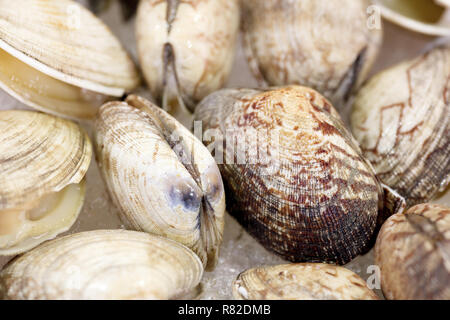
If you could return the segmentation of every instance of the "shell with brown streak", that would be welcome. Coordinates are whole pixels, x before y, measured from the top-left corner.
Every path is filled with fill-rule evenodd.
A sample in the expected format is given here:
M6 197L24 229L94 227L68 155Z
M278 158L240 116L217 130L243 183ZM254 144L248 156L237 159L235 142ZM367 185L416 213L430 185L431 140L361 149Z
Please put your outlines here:
M367 75L375 59L381 44L381 26L368 26L369 17L366 11L371 2L364 0L247 0L242 1L243 13L242 26L244 34L245 51L251 68L261 85L276 86L294 84L307 86L315 89L332 101L339 111L344 108L344 104L354 89L358 87Z
M25 104L36 109L58 115L72 118L87 119L93 118L101 105L112 96L121 97L125 92L135 88L141 82L136 67L122 46L105 24L84 7L72 0L26 0L16 1L0 0L0 87Z
M378 300L377 296L357 274L345 268L327 264L321 264L305 263L303 264L292 264L262 267L247 270L239 275L233 284L233 295L236 299L245 300Z
M12 300L64 300L111 299L115 300L132 299L172 299L184 297L190 294L200 282L203 272L202 263L192 251L178 243L167 239L139 232L120 230L95 230L71 235L48 242L12 261L0 272L0 298Z
M420 300L427 299L446 300L450 299L450 208L438 205L422 204L410 208L405 214L397 214L388 219L380 231L375 248L376 264L381 268L381 284L384 295L389 299L407 299Z
M383 191L370 165L364 160L356 143L344 126L337 113L328 101L312 89L295 86L264 91L245 89L238 90L228 89L217 92L204 99L196 109L195 119L203 122L205 144L215 140L212 145L228 191L227 210L257 239L267 248L292 261L346 263L369 248L377 225L379 205L383 201Z
M406 198L408 206L429 201L440 191L444 191L450 180L450 45L441 44L414 59L399 64L374 76L361 90L356 97L351 119L353 133L360 145L364 155L372 164L378 177L387 185Z
M92 155L92 149L90 141L86 133L75 123L52 116L36 112L12 110L0 112L0 255L11 255L24 252L57 235L68 230L72 226L83 206L85 191L84 177L88 169Z
M192 249L209 269L213 268L217 262L224 226L225 194L219 169L208 151L194 135L166 112L144 99L137 96L129 96L126 102L111 102L101 108L96 121L96 142L97 156L101 171L113 201L120 210L122 219L130 228L163 236L179 242Z
M231 70L238 32L239 18L239 9L238 0L144 0L139 3L136 25L138 52L144 74L153 96L161 101L163 108L183 122L190 123L183 118L188 118L198 102L208 94L224 86Z

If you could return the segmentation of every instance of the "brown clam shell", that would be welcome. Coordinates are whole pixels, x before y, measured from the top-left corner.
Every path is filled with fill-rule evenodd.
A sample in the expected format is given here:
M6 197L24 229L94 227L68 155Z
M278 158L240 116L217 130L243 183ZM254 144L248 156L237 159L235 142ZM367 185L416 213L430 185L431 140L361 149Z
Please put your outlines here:
M202 121L204 132L203 141L216 140L207 147L214 147L215 156L224 178L228 196L227 209L246 229L268 249L275 252L289 260L297 262L333 262L344 264L368 249L376 228L379 209L379 202L383 202L383 191L371 167L362 156L358 147L331 104L317 92L305 87L292 86L264 91L245 89L238 90L228 89L214 93L201 102L195 111L195 118Z
M438 205L422 204L410 208L405 214L396 214L386 221L381 230L376 243L375 250L376 262L381 271L381 284L384 295L389 299L440 299L450 299L450 208Z

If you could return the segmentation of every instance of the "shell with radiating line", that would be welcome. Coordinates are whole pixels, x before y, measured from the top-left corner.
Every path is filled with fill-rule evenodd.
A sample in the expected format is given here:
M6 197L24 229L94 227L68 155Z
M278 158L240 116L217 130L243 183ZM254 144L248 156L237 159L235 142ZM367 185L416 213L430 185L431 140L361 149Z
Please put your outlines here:
M329 264L313 263L303 263L260 267L247 270L241 273L233 283L233 295L236 299L245 300L378 300L377 296L367 285L363 279L353 272L345 268Z
M377 221L382 222L384 214L381 209L389 190L380 185L370 164L363 158L355 140L346 129L332 105L316 91L304 87L293 86L267 90L227 89L211 94L198 105L195 114L195 120L202 121L204 132L203 140L214 152L223 176L227 193L227 210L257 239L267 248L292 261L301 262L333 262L344 264L369 249L376 231ZM394 207L400 202L393 201Z
M251 69L261 86L277 86L294 84L308 86L318 91L330 100L339 112L347 111L344 106L352 93L361 85L371 68L381 45L382 31L381 22L369 15L369 0L247 0L242 2L242 26L245 52Z
M58 234L68 230L74 223L83 205L85 190L84 177L91 161L92 149L88 136L78 125L69 121L36 112L16 111L0 111L0 255L12 255L24 252L49 239L54 238Z
M8 93L29 106L50 113L73 118L86 119L93 118L98 109L104 102L112 97L120 97L127 91L134 89L139 83L140 79L134 64L119 42L103 22L82 6L71 0L26 0L16 1L0 0L0 87Z
M185 120L194 109L196 104L208 94L224 86L231 70L238 32L239 18L239 5L237 0L144 0L139 3L136 24L137 42L139 55L143 72L153 96L161 101L163 108L181 121Z
M140 232L120 230L97 230L70 235L47 242L9 263L0 273L0 298L14 300L81 300L168 299L184 298L197 295L196 290L203 273L203 266L197 255L183 245L170 240Z
M386 184L406 198L408 206L425 202L431 199L441 191L445 191L450 179L450 45L446 43L440 43L418 57L401 63L374 76L360 91L355 100L351 118L352 132L359 143L364 155L372 164L378 177Z
M174 118L157 106L138 96L129 96L125 102L111 102L101 108L96 121L96 144L97 156L101 171L113 201L120 210L122 219L130 228L164 236L177 241L192 249L209 269L214 267L217 261L224 227L225 195L221 175L213 157L198 139Z

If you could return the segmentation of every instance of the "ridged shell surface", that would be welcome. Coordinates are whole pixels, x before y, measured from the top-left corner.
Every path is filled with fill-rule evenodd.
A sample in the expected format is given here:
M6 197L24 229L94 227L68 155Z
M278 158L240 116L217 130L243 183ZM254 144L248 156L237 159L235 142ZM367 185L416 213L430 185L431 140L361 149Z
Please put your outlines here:
M113 102L102 107L96 122L96 132L97 155L106 184L114 202L120 208L122 220L134 229L164 236L180 242L193 250L209 268L214 267L217 261L224 226L225 194L219 169L208 151L194 135L164 111L142 98L132 95L124 102Z
M0 295L1 299L22 300L69 300L112 299L116 300L131 299L173 299L188 293L198 285L203 273L202 263L191 250L173 241L144 233L121 230L98 230L71 235L48 242L10 262L0 273Z
M139 78L135 66L119 42L106 26L89 11L75 1L67 0L26 0L16 1L0 0L0 47L23 62L54 78L73 85L108 95L121 96L125 90L131 90L139 84Z
M357 95L352 113L352 130L362 149L364 155L372 164L379 178L387 185L405 197L409 206L428 201L440 191L444 191L449 182L450 174L450 45L440 45L415 59L401 63L373 77L361 90Z
M260 82L275 86L294 84L312 87L330 99L338 109L353 91L364 80L374 61L381 43L381 26L369 26L370 17L367 12L370 2L365 0L246 0L242 1L243 13L242 26L244 33L245 50L251 69Z
M375 230L382 191L371 167L363 158L356 143L343 125L337 113L328 101L315 91L309 88L294 86L263 91L244 89L228 89L217 92L204 99L196 109L195 118L203 123L205 144L214 139L215 156L223 175L227 192L227 210L257 239L267 248L292 261L301 262L335 262L343 264L367 250Z
M377 239L375 250L376 264L381 268L381 283L383 292L387 299L412 300L450 300L450 208L438 205L420 204L409 209L406 213L393 215L383 226Z
M357 274L345 268L327 264L321 264L305 263L303 264L292 264L262 267L247 270L239 275L233 284L233 294L236 299L247 300L378 300L377 296Z

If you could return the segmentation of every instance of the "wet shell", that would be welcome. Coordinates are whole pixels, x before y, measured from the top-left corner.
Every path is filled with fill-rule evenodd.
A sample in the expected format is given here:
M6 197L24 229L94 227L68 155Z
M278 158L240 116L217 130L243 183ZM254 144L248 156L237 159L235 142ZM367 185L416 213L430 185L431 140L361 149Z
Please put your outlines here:
M326 264L319 264L306 263L302 264L291 264L256 268L247 270L239 275L233 284L233 294L236 299L245 300L378 300L377 295L371 290L367 286L363 279L353 272L342 267Z
M450 24L445 13L446 9L450 6L450 2L447 0L410 0L406 1L402 0L374 0L382 15L386 19L407 29L424 34L438 36L450 36Z
M0 0L0 87L16 98L30 106L43 111L75 118L92 118L98 109L109 96L122 96L125 91L135 88L139 82L139 76L133 63L119 42L104 24L85 8L71 0L30 0L14 1Z
M112 299L116 300L131 299L174 299L189 293L199 284L203 273L202 263L192 251L178 243L159 237L139 232L120 230L100 230L71 235L48 242L9 263L0 273L0 298L14 300L69 300Z
M372 164L378 176L381 180L406 198L408 206L428 201L435 195L447 187L450 177L450 64L450 45L440 45L415 59L401 63L375 76L361 89L355 100L351 121L353 134L360 144L364 155Z
M320 94L311 89L293 86L265 91L244 89L240 90L228 89L214 93L201 102L196 110L195 118L203 123L205 144L215 140L208 148L213 148L228 191L227 210L257 239L267 248L292 261L301 262L335 262L343 264L367 250L376 227L379 206L383 193L371 167L362 157L356 143L343 125L336 111Z
M96 132L97 155L106 184L114 202L120 208L122 220L134 229L164 236L182 243L197 253L209 270L216 265L224 227L225 195L219 169L208 151L196 137L176 120L164 111L146 100L136 96L130 96L126 102L113 102L101 107L96 123Z
M262 85L266 84L276 86L292 84L304 85L315 89L331 100L336 107L341 108L353 90L359 86L366 76L374 61L381 43L381 25L368 26L369 17L366 12L370 1L360 0L264 0L242 0L243 12L243 25L245 50L251 69Z
M92 149L88 136L79 126L69 121L36 112L22 111L0 111L0 173L0 255L10 255L23 252L69 229L76 219L83 203L85 190L83 180L91 161Z
M200 100L210 93L224 86L231 70L238 32L239 18L239 11L238 0L143 0L139 5L136 24L138 49L140 60L144 74L153 96L162 101L163 108L181 120L191 111Z
M450 299L450 208L438 205L422 204L411 208L404 214L396 214L386 221L381 230L376 243L375 250L376 264L381 268L381 284L384 295L389 299L409 299L418 300L427 299L446 300Z

